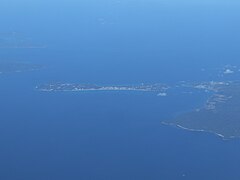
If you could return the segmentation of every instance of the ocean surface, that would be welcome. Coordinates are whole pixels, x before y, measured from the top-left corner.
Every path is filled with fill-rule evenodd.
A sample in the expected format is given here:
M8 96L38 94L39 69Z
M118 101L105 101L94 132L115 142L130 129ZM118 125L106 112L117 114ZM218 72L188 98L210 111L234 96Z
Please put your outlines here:
M207 97L203 94L186 94L174 92L165 97L160 97L154 92L42 92L35 90L36 85L47 83L73 83L115 85L147 83L163 83L171 85L183 81L194 82L222 80L218 75L219 69L226 65L239 65L240 52L239 47L240 38L239 9L240 3L236 1L194 0L175 1L137 0L104 0L100 1L94 0L31 1L27 0L2 0L0 4L0 38L2 45L6 40L8 46L0 48L0 60L12 62L24 62L42 65L41 70L0 74L0 180L112 180L157 180L161 179L210 180L214 179L223 180L240 180L240 139L225 141L212 134L187 131L169 126L165 126L161 122L203 105ZM27 42L37 48L15 48L16 41L20 47ZM16 38L16 34L21 34L21 38Z

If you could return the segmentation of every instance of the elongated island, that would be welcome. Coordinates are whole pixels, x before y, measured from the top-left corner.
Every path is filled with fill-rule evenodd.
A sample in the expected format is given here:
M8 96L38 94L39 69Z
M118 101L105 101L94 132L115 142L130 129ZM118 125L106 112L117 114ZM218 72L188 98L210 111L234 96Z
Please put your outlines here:
M162 84L150 84L130 85L102 85L86 84L66 83L54 83L52 84L47 84L41 85L36 87L37 90L42 91L135 91L158 92L160 96L166 95L166 91L170 88L166 85Z

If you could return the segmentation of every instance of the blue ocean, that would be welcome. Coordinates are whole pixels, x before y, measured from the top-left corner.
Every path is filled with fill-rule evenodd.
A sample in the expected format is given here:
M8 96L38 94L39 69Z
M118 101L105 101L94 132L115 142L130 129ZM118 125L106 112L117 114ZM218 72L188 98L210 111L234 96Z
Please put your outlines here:
M207 97L203 93L189 94L171 92L165 97L160 97L154 92L44 92L35 90L37 85L48 83L72 83L114 85L149 83L162 83L172 85L182 81L194 82L219 80L218 69L226 65L240 65L239 58L240 26L238 22L240 17L240 2L233 0L226 1L208 0L158 0L80 0L49 0L1 0L0 5L1 38L0 60L10 62L24 62L41 65L41 69L16 73L8 73L0 74L0 180L164 180L214 180L240 180L240 139L225 141L213 134L187 131L160 123L203 105ZM21 34L19 39L15 34ZM20 48L16 48L16 42Z

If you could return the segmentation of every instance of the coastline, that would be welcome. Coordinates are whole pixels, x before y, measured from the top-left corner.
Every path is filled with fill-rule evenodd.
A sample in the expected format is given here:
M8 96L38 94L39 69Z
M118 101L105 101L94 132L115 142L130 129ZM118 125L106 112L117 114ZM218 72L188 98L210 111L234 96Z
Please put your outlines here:
M173 123L169 123L162 121L161 124L168 126L173 126L177 128L189 131L195 132L199 132L210 133L215 135L219 137L223 140L230 140L236 138L240 138L238 137L233 136L227 137L222 134L218 133L215 133L217 132L201 129L196 129L188 128L178 124Z

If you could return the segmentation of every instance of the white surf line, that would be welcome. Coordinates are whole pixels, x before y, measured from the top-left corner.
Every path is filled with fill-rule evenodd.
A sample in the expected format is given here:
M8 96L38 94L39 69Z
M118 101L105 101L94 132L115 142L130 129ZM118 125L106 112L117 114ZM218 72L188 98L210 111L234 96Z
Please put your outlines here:
M221 134L211 131L204 130L200 129L199 130L197 129L186 128L186 127L180 125L176 125L177 127L185 130L196 132L203 132L212 133L222 138L225 138L225 136Z
M170 123L162 122L162 124L170 126L168 125L173 126L174 126L184 130L195 132L204 132L214 134L220 137L225 140L230 138L234 138L236 137L232 136L228 138L227 138L223 135L222 134L211 131L204 130L198 129L200 130L196 129L186 128L186 127L176 124Z

